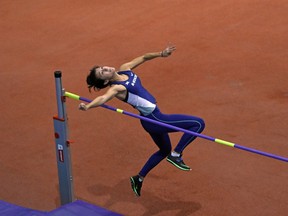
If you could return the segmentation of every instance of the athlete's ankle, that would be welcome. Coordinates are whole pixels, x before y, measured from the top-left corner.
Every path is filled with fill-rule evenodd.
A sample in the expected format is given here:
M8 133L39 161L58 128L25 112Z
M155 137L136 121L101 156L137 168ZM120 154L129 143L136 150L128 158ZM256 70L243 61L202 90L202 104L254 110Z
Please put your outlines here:
M171 155L174 157L180 157L182 155L180 153L173 151L172 150Z

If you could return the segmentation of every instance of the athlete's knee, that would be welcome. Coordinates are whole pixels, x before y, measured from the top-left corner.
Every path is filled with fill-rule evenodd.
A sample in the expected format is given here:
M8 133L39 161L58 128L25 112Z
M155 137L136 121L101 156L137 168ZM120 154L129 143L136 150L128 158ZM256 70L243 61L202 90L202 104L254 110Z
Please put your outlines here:
M200 133L204 130L205 126L205 123L203 119L199 118L198 118L196 122L197 122L196 125L194 121L192 128L191 126L189 129L190 130L194 132Z
M199 126L200 124L199 129L200 134L205 128L205 121L204 120L200 118L199 121Z

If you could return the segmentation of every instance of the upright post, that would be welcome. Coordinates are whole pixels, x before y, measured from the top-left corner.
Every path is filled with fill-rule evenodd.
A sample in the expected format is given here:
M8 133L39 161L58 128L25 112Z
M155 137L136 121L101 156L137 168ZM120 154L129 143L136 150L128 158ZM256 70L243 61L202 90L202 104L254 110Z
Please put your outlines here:
M71 163L70 147L68 139L68 129L66 109L65 102L64 91L62 88L61 71L55 71L54 74L55 78L56 92L58 112L58 115L53 117L54 125L54 130L56 149L56 154L58 170L59 187L61 204L62 205L70 203L74 201L74 196L73 181Z

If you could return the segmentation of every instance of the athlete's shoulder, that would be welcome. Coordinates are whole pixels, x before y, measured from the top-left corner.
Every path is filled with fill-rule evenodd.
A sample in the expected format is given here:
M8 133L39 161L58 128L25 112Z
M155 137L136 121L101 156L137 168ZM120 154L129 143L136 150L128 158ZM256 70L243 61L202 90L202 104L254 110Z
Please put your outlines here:
M110 87L111 90L119 92L126 90L126 88L122 85L124 84L112 84Z

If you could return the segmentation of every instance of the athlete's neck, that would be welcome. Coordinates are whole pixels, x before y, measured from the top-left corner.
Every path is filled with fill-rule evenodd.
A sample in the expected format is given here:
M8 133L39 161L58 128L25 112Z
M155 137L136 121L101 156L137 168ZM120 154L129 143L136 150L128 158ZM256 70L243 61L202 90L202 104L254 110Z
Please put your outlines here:
M124 74L118 74L118 72L115 72L113 76L110 81L113 81L111 82L116 81L126 81L128 78L128 76Z

